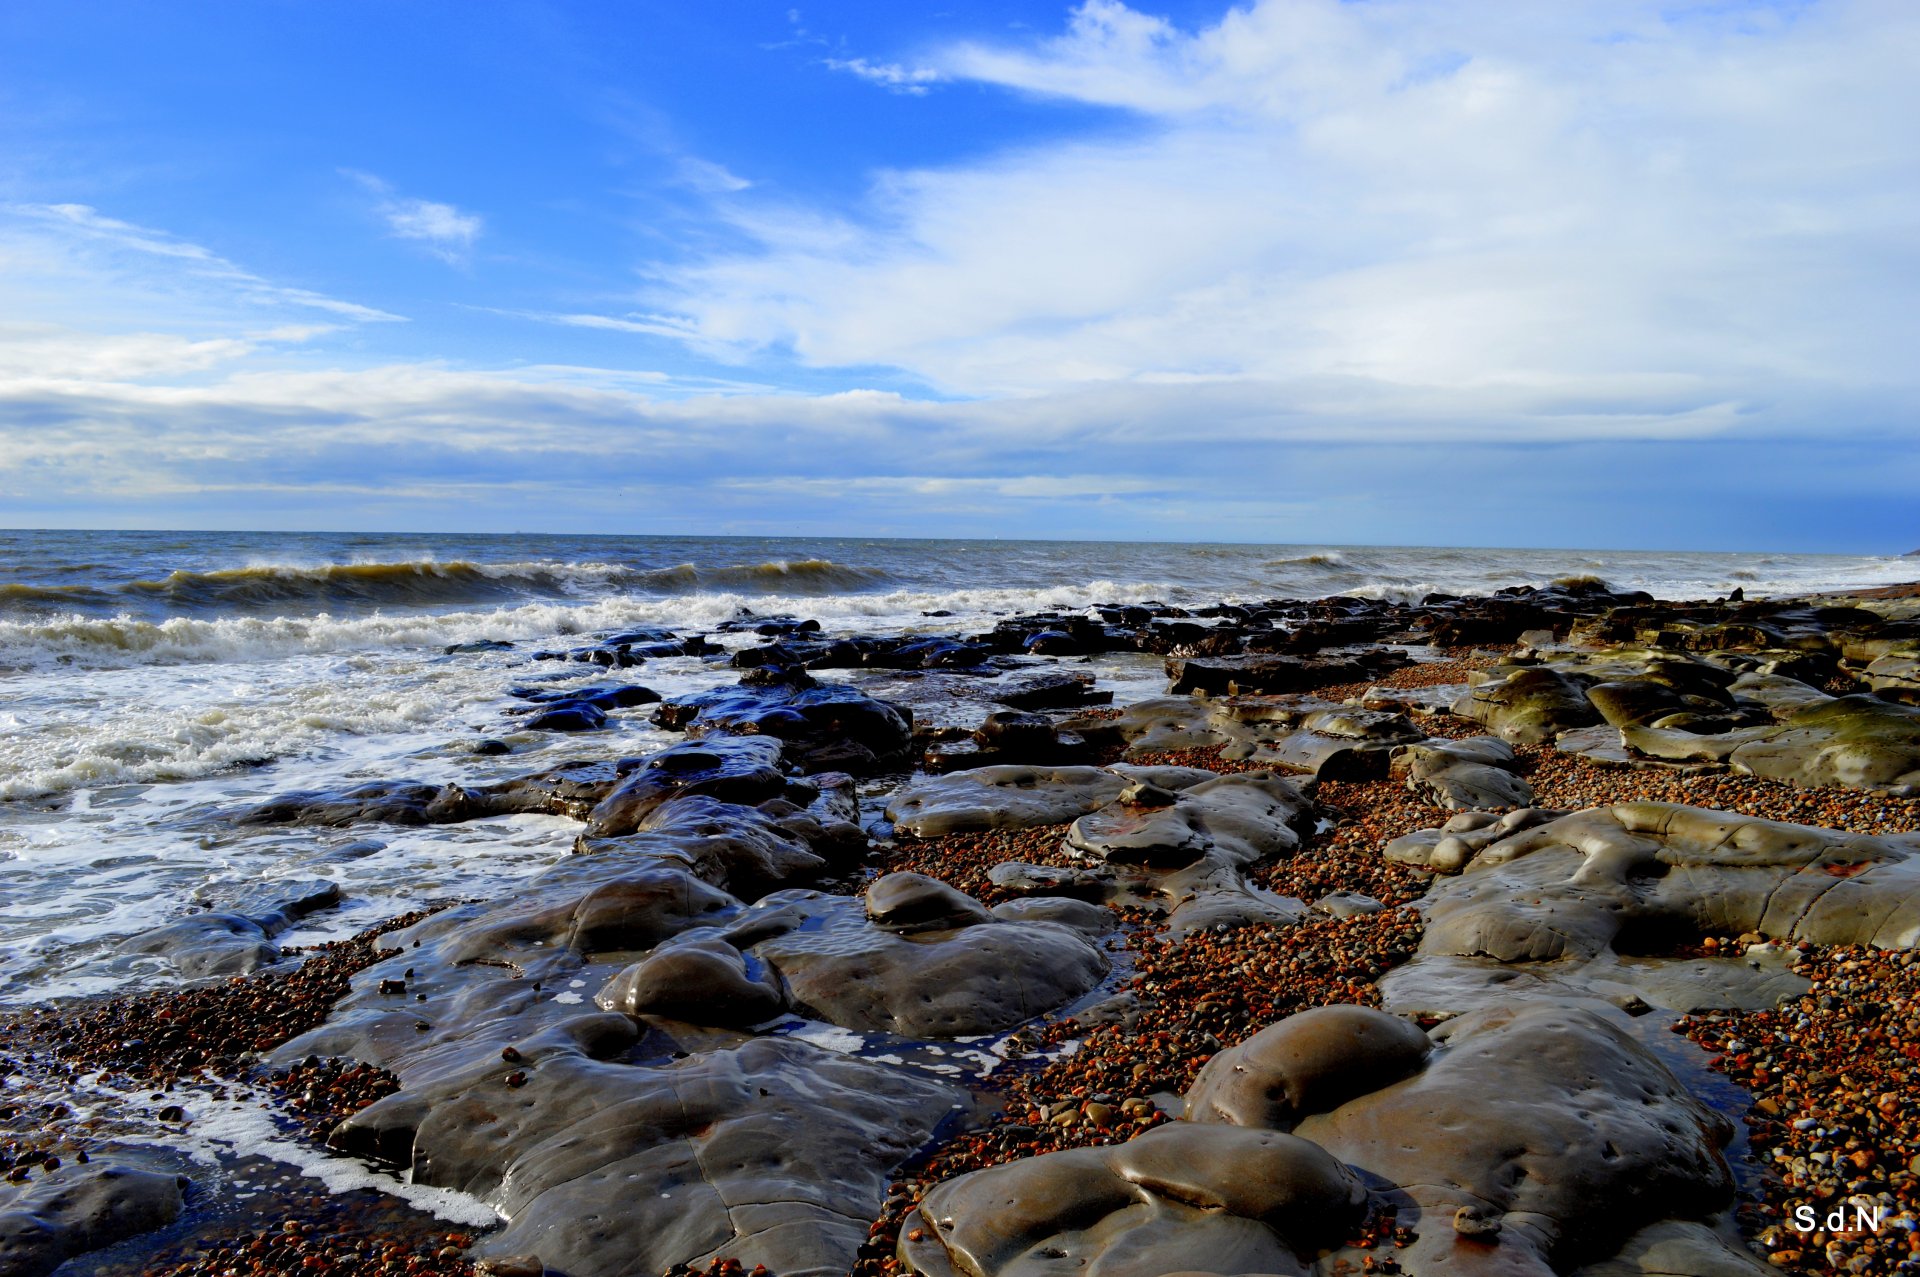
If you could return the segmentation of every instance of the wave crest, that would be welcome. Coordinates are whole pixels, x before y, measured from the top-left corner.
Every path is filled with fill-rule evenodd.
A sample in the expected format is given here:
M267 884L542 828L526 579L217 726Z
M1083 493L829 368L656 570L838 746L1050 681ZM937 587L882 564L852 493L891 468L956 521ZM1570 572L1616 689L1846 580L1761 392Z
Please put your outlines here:
M688 563L659 569L606 563L541 561L485 563L462 560L417 559L392 562L325 563L308 565L270 563L208 570L178 569L158 579L137 580L113 587L0 583L0 616L44 616L66 612L97 614L111 610L144 617L359 612L388 607L439 607L607 597L626 593L673 596L719 591L817 596L873 590L894 579L882 569L813 558L703 567Z

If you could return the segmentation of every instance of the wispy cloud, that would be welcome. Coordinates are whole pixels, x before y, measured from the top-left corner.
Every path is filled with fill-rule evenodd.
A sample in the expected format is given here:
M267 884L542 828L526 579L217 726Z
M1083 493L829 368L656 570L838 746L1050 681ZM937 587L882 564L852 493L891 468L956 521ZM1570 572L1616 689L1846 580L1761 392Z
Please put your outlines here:
M400 195L389 182L371 174L350 170L347 174L377 198L373 209L395 237L417 243L431 254L451 264L462 265L470 260L472 250L483 230L483 220L479 215L464 212L451 204Z
M946 74L930 66L908 66L896 63L874 62L858 57L846 59L830 58L824 59L824 64L833 71L850 74L896 93L914 96L923 96L929 92L931 86L947 79Z
M703 194L718 195L734 194L750 189L754 183L731 172L723 165L694 156L682 155L677 162L678 172L682 183Z
M360 304L339 300L311 290L274 283L237 265L205 247L161 231L109 217L82 203L0 205L0 211L44 231L34 243L19 245L6 263L19 271L73 272L72 249L91 248L118 257L155 259L188 278L256 305L317 310L355 322L396 321L404 317Z
M53 382L114 383L200 372L238 361L269 347L300 343L334 330L334 326L292 326L238 336L196 338L178 334L153 332L99 334L80 332L54 325L0 323L0 386L12 379L33 379L42 384Z
M562 326L684 339L698 335L696 329L684 318L672 315L632 312L622 315L606 315L589 312L565 312L510 310L495 309L495 313Z

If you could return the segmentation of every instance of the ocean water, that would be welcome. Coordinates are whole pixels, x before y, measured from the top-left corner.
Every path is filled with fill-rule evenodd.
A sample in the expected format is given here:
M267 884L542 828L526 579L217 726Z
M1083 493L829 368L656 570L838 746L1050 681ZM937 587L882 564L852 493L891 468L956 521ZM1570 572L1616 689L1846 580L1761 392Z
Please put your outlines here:
M586 665L528 662L528 651L580 635L650 624L700 632L744 613L809 615L840 631L967 630L1011 612L1155 599L1177 604L1338 595L1415 598L1434 590L1469 593L1581 574L1666 597L1711 597L1742 586L1749 596L1886 583L1920 577L1920 562L1888 557L1312 546L738 538L42 532L0 532L0 1005L156 983L169 978L150 960L117 953L119 939L265 883L326 877L341 883L348 901L281 939L291 945L345 934L429 900L489 894L567 854L572 824L533 816L422 830L235 829L224 813L279 793L387 778L482 783L580 757L643 752L671 741L639 712L616 715L608 732L573 738L518 731L508 689L522 682L606 682L610 672ZM679 657L612 674L672 696L733 679L708 661ZM1154 691L1158 663L1145 658L1100 666L1123 700ZM446 656L445 646L484 638L512 641L515 651ZM477 758L470 747L481 736L508 741L514 754Z

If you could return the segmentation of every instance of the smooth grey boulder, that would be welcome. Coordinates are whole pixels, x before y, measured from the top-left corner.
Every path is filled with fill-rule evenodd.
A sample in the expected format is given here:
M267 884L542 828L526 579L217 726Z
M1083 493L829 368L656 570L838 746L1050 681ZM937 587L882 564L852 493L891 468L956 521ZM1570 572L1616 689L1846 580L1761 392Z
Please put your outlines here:
M1339 918L1363 916L1381 912L1385 907L1382 902L1370 896L1347 890L1338 890L1329 893L1312 902L1310 909L1313 913Z
M72 1257L103 1248L121 1240L166 1226L179 1216L189 1182L187 1176L146 1170L107 1159L80 1164L70 1163L23 1186L0 1185L0 1277L44 1277Z
M1406 772L1408 789L1449 810L1531 808L1534 796L1531 786L1517 774L1519 762L1511 746L1497 737L1483 736L1460 740L1430 740L1404 746L1394 753L1393 766Z
M1570 1277L1777 1277L1779 1270L1761 1260L1746 1248L1734 1226L1723 1224L1718 1227L1695 1221L1663 1221L1644 1228L1627 1241L1614 1257L1577 1269Z
M633 1015L661 1016L707 1025L743 1027L767 1023L785 1013L787 1006L778 978L764 963L718 939L700 939L662 946L647 957L623 970L602 988L593 1001L603 1009Z
M1237 1045L1212 1057L1185 1096L1185 1115L1188 1119L1292 1132L1307 1115L1330 1111L1354 1098L1380 1089L1420 1071L1433 1048L1427 1034L1406 1019L1367 1007L1338 1005L1312 1008L1269 1026Z
M699 738L727 735L778 740L784 760L805 772L840 771L869 775L905 764L912 741L912 710L875 698L848 684L814 684L810 679L717 688L675 701L656 713L655 722Z
M1164 936L1169 942L1177 942L1193 934L1207 932L1219 933L1248 927L1292 925L1302 920L1307 912L1301 901L1242 882L1203 886L1177 901L1169 913Z
M1904 654L1889 654L1880 656L1868 663L1863 672L1863 676L1869 687L1882 698L1912 704L1920 704L1920 658L1910 651Z
M1184 695L1144 699L1123 707L1118 715L1109 721L1109 727L1128 743L1128 753L1136 755L1208 748L1224 743L1209 703Z
M1584 681L1549 666L1502 667L1471 687L1453 706L1453 713L1482 724L1503 739L1516 744L1532 744L1550 740L1560 732L1597 723L1601 717L1586 696Z
M1063 897L1016 899L994 906L991 911L994 917L1002 921L1015 923L1044 922L1068 926L1094 942L1101 940L1115 931L1115 917L1109 910L1085 901Z
M1552 1277L1594 1263L1640 1264L1658 1252L1722 1263L1734 1182L1721 1153L1733 1130L1605 1014L1566 1006L1531 1005L1463 1015L1428 1034L1398 1017L1360 1007L1322 1007L1278 1022L1211 1060L1186 1098L1193 1120L1168 1124L1123 1145L1044 1155L961 1176L929 1192L904 1231L899 1256L912 1273L997 1277L1066 1271L1148 1277L1173 1273L1264 1274L1352 1271L1366 1253L1341 1248L1365 1203L1364 1183L1417 1235L1398 1256L1407 1271L1493 1277ZM1249 1143L1250 1133L1276 1138L1272 1128L1292 1128L1288 1143ZM1748 1277L1748 1269L1703 1267L1700 1272ZM1606 1274L1658 1271L1615 1267Z
M1879 789L1903 796L1920 795L1920 706L1893 703L1859 693L1811 705L1792 714L1777 733L1764 740L1742 743L1728 756L1734 770L1808 786L1835 785L1866 789Z
M742 901L689 871L698 849L675 855L645 844L566 858L521 884L505 899L457 906L380 939L381 948L392 955L359 972L325 1024L282 1045L272 1057L281 1064L313 1055L350 1057L391 1069L406 1081L420 1070L500 1048L579 1012L578 1005L620 972L683 933L722 925L741 914Z
M768 896L720 934L767 965L782 980L790 1006L803 1014L858 1031L882 1031L920 1039L960 1037L1006 1030L1062 1006L1096 986L1110 966L1106 956L1086 932L1093 916L1077 911L1059 922L1032 908L999 915L943 883L916 874L886 876L869 887L869 899L879 893L879 914L860 900L807 891L785 891ZM1111 916L1088 904L1100 916L1110 931Z
M1172 1273L1304 1274L1315 1253L1338 1242L1365 1214L1367 1192L1355 1173L1312 1143L1277 1132L1177 1123L1155 1129L1124 1144L1051 1153L963 1175L935 1187L907 1221L899 1251L905 1270L934 1277L1030 1277L1070 1271L1109 1277L1160 1277Z
M1447 1022L1430 1034L1436 1046L1425 1067L1399 1081L1297 1122L1294 1134L1320 1144L1334 1156L1392 1185L1418 1209L1416 1242L1401 1255L1409 1272L1548 1275L1617 1253L1644 1229L1665 1220L1716 1220L1733 1203L1733 1181L1721 1152L1732 1136L1731 1123L1691 1095L1660 1061L1605 1017L1582 1009L1533 1005L1472 1013ZM1462 1246L1452 1221L1464 1208L1476 1222L1497 1227L1497 1241Z
M1205 859L1228 866L1241 867L1269 857L1291 854L1313 826L1313 806L1295 783L1268 772L1249 772L1220 777L1177 792L1148 787L1075 821L1066 836L1069 849L1113 865L1138 865L1158 869L1179 869Z
M1334 703L1310 696L1230 697L1216 703L1213 715L1224 737L1234 741L1222 754L1231 758L1246 758L1273 769L1335 780L1367 779L1385 776L1394 748L1423 739L1425 734L1401 714Z
M800 834L793 832L793 820L774 816L759 807L746 807L698 793L681 796L648 812L630 833L616 836L580 837L575 850L586 855L622 854L655 856L661 863L680 866L704 881L749 898L780 887L815 879L830 863L801 836L810 832L826 837L829 831L800 823ZM840 847L834 837L827 837L831 846Z
M1382 854L1386 860L1449 874L1460 872L1482 848L1517 831L1560 818L1568 813L1557 809L1522 808L1502 815L1480 810L1463 811L1438 828L1413 831L1387 843Z
M702 795L747 807L785 795L789 783L781 764L782 742L771 736L719 736L685 742L653 755L625 775L619 783L588 815L583 837L596 838L636 832L650 813L671 799L684 795Z
M979 901L938 879L916 872L900 872L887 875L870 884L865 899L866 916L876 924L898 933L923 930L948 930L981 924L992 920L992 915Z

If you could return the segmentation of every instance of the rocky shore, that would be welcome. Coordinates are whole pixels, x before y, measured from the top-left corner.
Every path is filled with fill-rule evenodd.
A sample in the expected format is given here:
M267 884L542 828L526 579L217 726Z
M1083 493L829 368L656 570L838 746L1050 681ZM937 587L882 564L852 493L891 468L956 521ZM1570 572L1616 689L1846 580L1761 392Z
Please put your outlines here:
M1920 1273L1920 1048L1912 1045L1920 922L1920 597L1663 602L1579 579L1476 598L1275 600L1190 610L1143 604L1004 618L984 633L832 634L806 617L748 617L706 634L628 630L541 649L469 644L446 659L512 654L516 732L566 733L566 761L486 784L386 778L339 790L288 793L223 814L232 827L379 832L538 813L577 822L574 852L495 898L441 901L319 952L283 951L274 940L301 915L338 905L324 882L182 916L123 945L171 964L183 986L48 1007L10 1021L0 1067L0 1277L62 1273L834 1274L1438 1274L1727 1277L1770 1272ZM281 1131L378 1168L353 1192L251 1191L245 1207L167 1139L248 1105ZM595 745L609 719L641 714L684 739L639 757ZM704 691L664 697L644 685L648 663L687 658L711 672ZM1118 660L1163 662L1165 695L1116 695L1101 672Z

